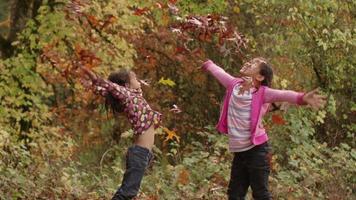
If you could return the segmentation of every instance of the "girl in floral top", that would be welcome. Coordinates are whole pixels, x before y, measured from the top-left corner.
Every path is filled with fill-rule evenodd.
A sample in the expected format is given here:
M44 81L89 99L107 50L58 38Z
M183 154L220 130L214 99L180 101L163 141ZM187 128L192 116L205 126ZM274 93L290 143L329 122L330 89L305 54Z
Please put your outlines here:
M154 141L155 130L159 125L161 121L161 115L159 112L152 110L142 95L141 84L137 79L135 73L129 70L124 69L110 74L107 81L101 78L88 69L82 68L84 72L88 75L92 82L95 92L105 97L106 103L111 109L115 115L124 112L133 128L136 139L134 145L129 148L126 157L126 169L121 186L114 195L113 200L130 199L134 198L137 194L146 168L153 155L151 151Z

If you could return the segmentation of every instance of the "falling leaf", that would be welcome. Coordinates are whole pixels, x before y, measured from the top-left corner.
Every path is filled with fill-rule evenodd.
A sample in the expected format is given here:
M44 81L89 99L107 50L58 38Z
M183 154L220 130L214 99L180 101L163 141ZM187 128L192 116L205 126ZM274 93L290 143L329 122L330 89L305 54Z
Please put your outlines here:
M180 113L183 111L175 104L174 104L172 109L169 110L173 112L176 113Z
M141 9L139 8L135 9L134 15L140 16L144 14L148 11L149 11L149 9L145 7L146 8Z
M163 141L166 142L170 140L177 140L175 141L180 142L180 138L176 133L175 131L172 131L165 127L164 126L163 131L167 133L166 139Z
M243 56L242 49L246 49L248 40L231 25L228 22L228 18L223 16L217 15L207 15L203 16L188 16L183 20L178 20L177 24L173 24L171 27L172 32L178 33L179 39L182 40L182 43L190 42L196 40L204 42L210 42L216 37L218 38L219 44L218 42L219 47L226 45L221 52L226 56L230 54L236 53L241 56ZM181 62L179 57L176 59ZM188 53L184 52L186 54Z
M170 79L169 78L165 79L162 77L159 81L158 83L172 87L173 87L177 84L175 82Z

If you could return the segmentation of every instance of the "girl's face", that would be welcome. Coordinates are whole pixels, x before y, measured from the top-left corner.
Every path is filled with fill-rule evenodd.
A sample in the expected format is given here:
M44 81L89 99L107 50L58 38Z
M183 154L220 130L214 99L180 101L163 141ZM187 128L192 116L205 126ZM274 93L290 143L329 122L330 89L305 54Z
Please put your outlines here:
M250 61L245 63L241 69L240 71L241 75L251 77L255 83L259 83L259 82L263 81L264 77L260 74L260 68L259 66L261 62L265 62L265 61L259 58L255 58Z
M129 73L129 87L133 89L137 89L141 88L141 84L138 80L135 73L131 71Z

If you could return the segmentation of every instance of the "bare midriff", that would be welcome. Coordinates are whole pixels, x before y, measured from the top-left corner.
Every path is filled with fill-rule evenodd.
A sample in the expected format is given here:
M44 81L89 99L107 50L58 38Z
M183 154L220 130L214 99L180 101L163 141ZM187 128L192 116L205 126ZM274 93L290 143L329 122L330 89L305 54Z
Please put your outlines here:
M136 139L135 144L142 147L149 149L151 151L152 148L154 144L155 130L154 125L151 125L150 127L141 134L136 135Z

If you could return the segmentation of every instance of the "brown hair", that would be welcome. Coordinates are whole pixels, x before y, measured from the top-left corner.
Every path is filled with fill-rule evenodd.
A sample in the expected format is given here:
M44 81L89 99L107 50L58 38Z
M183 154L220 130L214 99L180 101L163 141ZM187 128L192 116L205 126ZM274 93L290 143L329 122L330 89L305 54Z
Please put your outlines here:
M261 83L261 85L262 85L266 86L271 87L273 78L273 71L271 66L267 63L261 62L259 66L260 68L260 73L263 77L264 75L264 79Z
M273 78L273 70L271 65L265 58L261 57L259 57L252 59L260 63L258 65L260 69L260 76L261 74L264 78L264 79L261 83L261 85L269 87L271 87Z
M126 69L121 69L121 70L114 72L113 72L109 75L108 80L112 82L121 86L125 86L125 84L129 83L130 79L130 70ZM124 106L122 102L115 98L113 97L111 93L108 93L105 97L105 106L107 110L111 110L115 114L123 112Z
M271 65L266 59L262 57L259 57L254 59L258 59L259 63L260 72L260 75L264 76L264 80L261 83L261 85L269 87L271 87L273 78L273 70ZM270 112L272 112L280 109L280 106L278 106L274 103L271 103L272 107L270 110Z

